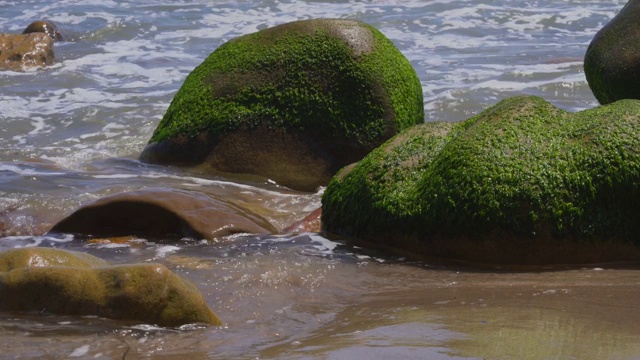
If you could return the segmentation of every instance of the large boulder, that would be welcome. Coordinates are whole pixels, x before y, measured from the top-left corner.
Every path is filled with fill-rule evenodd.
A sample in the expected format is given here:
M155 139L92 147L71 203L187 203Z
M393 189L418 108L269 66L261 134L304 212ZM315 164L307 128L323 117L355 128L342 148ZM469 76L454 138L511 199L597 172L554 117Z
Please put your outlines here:
M269 234L278 232L267 220L243 208L214 195L193 191L165 188L148 188L148 189L111 195L85 205L57 223L48 231L52 233L69 233L97 237L117 237L133 235L158 239L180 239L186 237L211 240L238 233Z
M452 123L432 122L410 129L396 136L374 151L349 171L345 170L331 181L322 198L322 224L324 231L345 236L377 246L401 250L410 254L486 263L537 264L546 263L575 263L640 259L640 101L628 100L576 113L566 112L537 97L525 96L505 100L464 122Z
M202 295L194 285L174 274L164 266L159 264L139 264L110 266L104 261L87 254L51 248L11 249L0 254L0 311L45 311L52 314L69 315L94 315L116 319L131 320L164 326L176 326L192 323L204 323L214 325L221 325L220 321L207 305Z
M55 59L53 44L53 39L45 33L37 32L38 33L20 34L0 34L0 70L23 71L32 68L44 67L53 64Z
M618 14L595 35L587 50L584 60L584 67L586 78L595 97L602 104L607 104L623 99L640 99L640 89L638 85L640 78L640 0L630 0Z
M384 35L369 25L354 20L316 19L288 23L236 38L219 47L187 77L140 157L144 161L154 163L191 165L203 163L214 171L260 175L292 188L312 191L328 182L333 174L343 166L358 160L402 129L423 122L424 114L421 84L411 64Z

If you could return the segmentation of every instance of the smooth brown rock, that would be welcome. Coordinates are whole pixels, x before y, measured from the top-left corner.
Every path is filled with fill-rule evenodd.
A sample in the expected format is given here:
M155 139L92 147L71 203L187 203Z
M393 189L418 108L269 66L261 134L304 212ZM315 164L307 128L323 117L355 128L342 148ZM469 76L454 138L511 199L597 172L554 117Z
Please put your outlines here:
M199 239L214 239L237 233L266 234L275 233L276 229L266 220L252 212L216 196L198 192L165 188L152 188L143 190L118 194L100 199L82 207L52 227L49 232L82 234L97 237L113 237L131 235L156 238L176 238L191 237Z
M42 67L53 64L55 58L53 44L53 39L45 33L32 33L28 34L0 34L0 70L23 71L30 68L38 67Z
M55 41L66 41L62 32L56 24L50 21L46 20L38 20L40 21L35 21L28 25L28 27L21 34L38 33L44 33L48 35Z
M307 215L301 220L291 225L283 230L283 233L293 233L316 232L321 232L321 222L322 208L320 207Z

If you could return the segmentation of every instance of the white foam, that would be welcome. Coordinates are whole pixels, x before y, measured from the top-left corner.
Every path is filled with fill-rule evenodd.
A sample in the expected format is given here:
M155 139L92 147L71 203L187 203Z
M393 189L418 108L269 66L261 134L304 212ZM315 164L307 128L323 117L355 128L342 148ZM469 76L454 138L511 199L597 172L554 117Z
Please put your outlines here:
M159 247L155 250L156 254L155 258L162 258L166 257L166 255L179 251L180 249L179 247L171 245L164 245L166 246L161 246Z
M0 164L0 171L5 171L12 172L19 175L26 176L47 176L60 175L64 175L67 173L61 172L40 171L32 168L24 168L14 165Z
M71 357L80 357L84 356L88 353L90 349L90 345L83 345L73 350L68 356Z
M332 241L321 236L316 234L311 233L307 234L307 235L313 243L314 242L319 243L319 245L315 245L314 247L324 253L333 253L333 250L340 244L337 242Z
M32 247L36 247L41 245L46 242L59 243L63 243L73 241L74 236L70 234L66 234L62 237L44 236L9 236L2 238L2 245L11 244L13 248Z

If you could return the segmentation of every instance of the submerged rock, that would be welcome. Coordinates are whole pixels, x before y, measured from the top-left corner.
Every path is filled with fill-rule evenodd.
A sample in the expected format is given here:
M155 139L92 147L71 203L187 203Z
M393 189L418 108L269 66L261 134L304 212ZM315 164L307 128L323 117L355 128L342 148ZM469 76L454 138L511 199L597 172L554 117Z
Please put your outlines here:
M537 97L524 96L505 100L466 121L457 123L428 123L408 130L391 139L360 162L349 172L333 178L322 198L322 225L324 230L379 246L421 255L488 263L534 264L547 263L574 263L640 259L640 245L637 235L640 231L640 152L640 101L628 100L576 113L565 112Z
M214 239L237 233L266 234L276 233L276 229L266 220L252 212L216 196L199 192L165 188L151 188L143 190L118 194L103 198L82 207L53 226L48 232L81 234L96 237L117 237L131 235L156 238L173 238L177 239L188 237L199 239Z
M56 24L51 21L45 20L38 20L40 21L35 21L28 25L22 33L22 34L39 33L44 33L51 37L55 41L65 41L65 37L60 29Z
M53 64L55 59L53 44L53 39L44 33L32 33L30 34L0 34L0 70L23 71L30 68L42 67Z
M310 213L301 220L294 223L289 226L282 231L284 233L294 233L317 232L321 232L321 222L322 208L318 208Z
M27 248L22 248L6 251L0 253L0 272L7 272L17 268L28 267L39 267L62 266L80 268L92 268L105 266L109 266L109 262L86 253L64 250L53 248L29 247Z
M187 77L140 157L144 161L153 163L191 165L203 163L216 171L260 175L295 189L311 191L327 183L333 174L343 166L358 160L402 129L423 122L424 114L421 84L411 64L384 35L369 25L354 20L316 19L284 24L231 40L218 48Z
M595 35L587 50L584 60L584 68L587 81L596 99L603 105L623 99L640 99L640 56L640 1L636 0L630 0L618 14Z
M204 323L214 325L221 325L220 321L207 305L202 295L194 285L176 275L161 264L141 264L109 266L105 261L86 254L51 248L11 249L0 254L0 311L45 311L49 313L64 315L94 315L116 319L141 321L162 326L177 326L190 323Z

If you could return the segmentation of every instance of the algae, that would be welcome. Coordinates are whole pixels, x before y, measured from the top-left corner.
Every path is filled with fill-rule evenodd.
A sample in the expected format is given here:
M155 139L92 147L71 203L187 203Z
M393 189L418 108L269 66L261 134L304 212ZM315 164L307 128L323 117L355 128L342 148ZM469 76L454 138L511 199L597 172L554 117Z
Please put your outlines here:
M401 133L368 155L349 173L342 178L334 177L323 195L323 227L326 231L386 245L407 248L412 251L430 251L425 248L437 242L441 246L451 238L475 241L519 239L528 242L568 241L637 242L639 210L636 205L640 186L640 126L638 122L640 101L628 100L576 113L565 112L537 97L523 96L504 100L467 121L452 124L428 123Z
M401 129L423 121L422 90L416 74L411 65L387 38L374 28L363 23L346 20L310 20L285 24L234 39L222 45L189 75L175 97L149 143L180 137L193 138L204 132L220 137L242 127L253 127L265 124L270 127L307 132L318 138L330 138L338 142L355 143L372 149Z
M162 265L149 263L139 264L111 265L107 262L88 254L57 249L35 247L26 249L13 249L0 253L0 311L33 311L72 315L94 315L117 319L142 321L163 326L177 326L189 323L204 323L214 325L221 325L220 321L207 305L204 298L195 285L181 278Z

